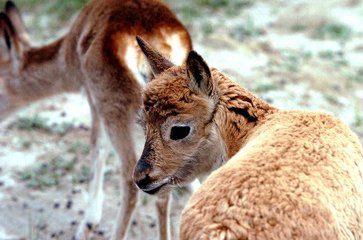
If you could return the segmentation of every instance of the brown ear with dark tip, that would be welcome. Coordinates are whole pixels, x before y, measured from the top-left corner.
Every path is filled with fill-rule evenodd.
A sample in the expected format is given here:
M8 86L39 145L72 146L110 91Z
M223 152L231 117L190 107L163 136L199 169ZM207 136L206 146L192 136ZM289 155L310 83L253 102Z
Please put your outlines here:
M6 44L8 51L10 51L12 47L12 37L15 36L15 31L13 26L10 20L7 15L3 12L0 12L0 30Z
M136 37L137 42L145 56L149 64L154 75L157 75L173 66L174 66L174 64L168 60L161 54L155 50L145 41L141 38L141 37L137 36Z
M9 1L6 2L4 10L6 14L11 22L16 34L16 37L21 41L24 46L25 47L26 47L30 46L30 42L28 33L27 33L25 25L19 10L13 2L9 0Z
M24 52L25 51L27 47L20 39L17 35L16 31L11 21L5 12L0 12L0 29L2 32L2 36L5 41L7 49L8 49L10 60L13 66L14 71L18 71L18 69L23 58Z
M212 95L214 87L213 81L210 70L208 66L204 60L197 52L193 51L191 51L188 56L186 63L187 68L187 72L189 80L189 88L194 92L198 93L202 93L208 96Z

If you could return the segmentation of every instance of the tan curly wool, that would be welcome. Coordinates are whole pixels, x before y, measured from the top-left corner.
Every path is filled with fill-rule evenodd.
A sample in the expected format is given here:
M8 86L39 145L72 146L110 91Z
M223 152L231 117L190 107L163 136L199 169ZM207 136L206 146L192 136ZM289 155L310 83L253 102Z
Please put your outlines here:
M275 109L225 77L214 69L211 74L216 81L219 94L220 92L218 107L214 120L219 128L227 149L228 157L233 156L229 161L210 175L197 192L193 194L182 214L180 236L182 240L191 239L250 239L358 239L363 239L363 152L357 136L341 121L325 113L298 111L284 111ZM249 115L257 118L255 122L240 121L238 116L227 109L240 104L246 104Z

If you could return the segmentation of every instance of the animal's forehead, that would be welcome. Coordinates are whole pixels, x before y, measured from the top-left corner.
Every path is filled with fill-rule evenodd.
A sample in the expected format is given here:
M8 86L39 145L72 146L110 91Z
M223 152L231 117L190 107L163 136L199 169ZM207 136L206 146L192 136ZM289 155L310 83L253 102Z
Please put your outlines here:
M146 89L145 90L145 96L149 97L154 96L158 96L160 91L168 90L173 91L179 90L185 88L187 88L187 80L188 82L186 71L184 66L180 67L176 66L167 70L159 75L148 84Z
M175 115L184 111L189 108L192 103L191 99L192 93L188 87L188 80L185 69L181 67L174 67L157 76L157 78L151 81L148 85L143 94L144 108L148 115L154 115L160 116Z

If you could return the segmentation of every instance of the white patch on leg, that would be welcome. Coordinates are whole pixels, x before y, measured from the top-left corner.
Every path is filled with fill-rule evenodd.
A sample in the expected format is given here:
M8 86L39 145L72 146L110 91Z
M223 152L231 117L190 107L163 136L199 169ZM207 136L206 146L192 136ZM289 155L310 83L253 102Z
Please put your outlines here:
M165 34L165 37L166 41L171 48L170 59L173 63L177 65L181 65L184 61L185 60L188 53L187 49L184 47L181 41L180 35L177 33L173 33L175 34L169 35Z
M103 204L104 200L104 194L103 187L104 177L105 161L109 152L109 141L108 136L105 131L104 125L101 120L100 125L100 136L99 136L96 144L96 148L92 151L91 156L93 164L92 169L92 173L93 173L91 181L90 186L88 197L88 203L84 219L82 221L79 227L76 235L76 239L82 239L82 237L88 230L86 225L91 224L93 227L99 223L102 217Z
M100 137L97 143L96 149L97 153L96 152L94 161L93 170L93 178L90 185L89 200L88 209L89 211L87 216L86 214L86 218L90 223L94 223L96 224L100 222L102 215L102 211L104 196L103 187L104 177L105 161L107 157L109 150L109 140L107 136L105 131L104 124L100 120Z

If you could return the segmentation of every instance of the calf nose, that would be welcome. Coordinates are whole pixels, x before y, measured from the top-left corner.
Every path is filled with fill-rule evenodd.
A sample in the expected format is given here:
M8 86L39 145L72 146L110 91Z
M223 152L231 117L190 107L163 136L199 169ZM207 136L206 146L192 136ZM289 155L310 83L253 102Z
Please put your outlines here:
M140 188L141 190L146 189L147 189L149 185L152 181L150 177L148 176L150 175L145 175L145 177L140 179L136 181L135 182L139 189Z
M151 181L150 177L148 175L151 169L151 165L142 159L140 159L136 165L135 167L134 174L134 180L137 186L142 189L143 188L145 188Z

